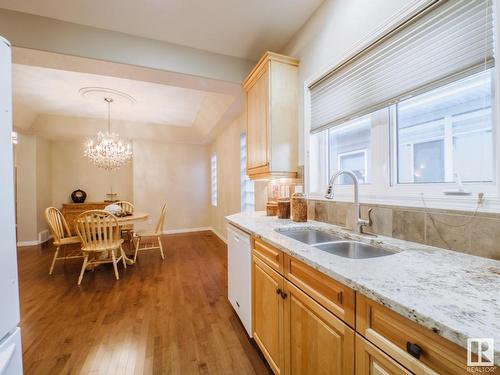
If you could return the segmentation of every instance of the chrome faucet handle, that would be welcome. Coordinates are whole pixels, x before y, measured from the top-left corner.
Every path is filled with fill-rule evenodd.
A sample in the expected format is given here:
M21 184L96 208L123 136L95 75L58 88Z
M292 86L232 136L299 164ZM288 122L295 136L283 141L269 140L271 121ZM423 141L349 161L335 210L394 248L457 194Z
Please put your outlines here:
M373 208L369 208L367 214L368 218L366 219L359 219L360 228L360 232L365 234L374 235L375 237L375 234L366 232L363 232L363 227L369 227L373 225L373 221L372 216Z
M373 208L369 208L367 214L368 218L368 222L367 226L372 226L373 222L372 216Z
M371 207L368 211L368 217L367 219L363 219L360 217L359 216L358 221L361 227L367 226L371 226L373 222L371 214L372 214L373 209Z

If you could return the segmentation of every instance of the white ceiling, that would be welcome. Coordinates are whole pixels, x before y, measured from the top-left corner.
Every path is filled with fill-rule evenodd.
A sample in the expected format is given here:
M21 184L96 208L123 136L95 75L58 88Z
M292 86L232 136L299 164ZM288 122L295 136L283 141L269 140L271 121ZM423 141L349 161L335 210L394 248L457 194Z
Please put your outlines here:
M79 93L79 89L85 87L104 87L124 92L135 98L135 104L117 100L111 105L111 120L158 124L173 126L188 127L192 126L203 103L209 93L201 91L153 83L99 75L15 64L13 64L13 89L14 109L19 108L30 111L35 114L45 114L92 118L107 118L107 104L100 98L86 98Z
M183 45L236 57L257 60L264 51L269 50L278 52L312 14L323 0L165 0L71 0L0 0L0 7L61 20L130 34Z

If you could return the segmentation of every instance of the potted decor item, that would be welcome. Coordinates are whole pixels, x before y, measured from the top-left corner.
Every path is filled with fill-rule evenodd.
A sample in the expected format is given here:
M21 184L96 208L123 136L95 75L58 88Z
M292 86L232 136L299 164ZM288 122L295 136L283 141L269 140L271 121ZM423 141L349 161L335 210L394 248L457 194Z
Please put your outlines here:
M76 189L78 190L73 191L71 195L71 198L74 203L84 203L86 199L87 195L86 192L80 189Z

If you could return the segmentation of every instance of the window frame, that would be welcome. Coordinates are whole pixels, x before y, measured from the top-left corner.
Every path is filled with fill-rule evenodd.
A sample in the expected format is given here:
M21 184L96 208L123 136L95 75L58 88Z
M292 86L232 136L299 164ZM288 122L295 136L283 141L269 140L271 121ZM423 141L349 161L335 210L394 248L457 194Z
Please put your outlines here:
M372 165L380 166L369 171L371 177L368 183L359 185L360 198L363 202L370 203L417 207L423 207L425 198L425 207L458 210L472 210L476 208L479 193L484 193L485 201L478 210L485 212L500 212L500 133L500 58L496 58L493 76L492 115L493 122L492 126L494 163L494 182L471 183L463 182L465 188L473 194L466 196L444 195L445 190L456 189L457 184L448 182L442 183L423 183L401 184L395 183L397 179L397 171L392 162L397 154L397 145L394 141L394 131L397 115L394 104L385 108L389 113L386 126L381 126L378 120L372 127L371 143L379 146L372 149ZM431 3L431 0L420 0L403 9L398 15L390 19L382 25L370 36L361 41L345 54L313 74L304 81L303 90L303 148L304 152L303 156L305 187L305 191L310 199L330 201L324 197L325 191L316 192L310 191L311 179L310 151L311 133L311 95L310 86L357 54L364 50L388 31L395 28L406 20L414 16ZM335 201L352 202L352 186L346 185L337 185L335 192ZM500 16L500 0L494 0L494 14ZM494 26L495 35L498 35L499 23L497 16ZM495 39L495 51L500 51L500 38Z

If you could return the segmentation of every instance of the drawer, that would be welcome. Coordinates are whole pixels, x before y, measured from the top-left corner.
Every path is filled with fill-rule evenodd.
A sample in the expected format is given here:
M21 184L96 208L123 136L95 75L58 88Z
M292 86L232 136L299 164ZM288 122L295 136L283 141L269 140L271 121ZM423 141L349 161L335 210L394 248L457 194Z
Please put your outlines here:
M328 310L350 326L354 328L355 320L355 292L350 288L334 280L308 265L286 254L284 256L284 263L285 277Z
M369 341L401 364L413 373L418 374L440 374L445 375L467 374L466 350L442 337L395 312L358 293L356 297L356 330ZM420 348L420 356L411 356L407 347L411 345L415 349Z
M263 261L277 272L283 275L283 265L284 253L280 250L270 245L265 242L258 239L254 239L253 254Z
M397 362L358 334L356 334L355 351L355 357L356 363L355 368L356 370L355 375L411 375L411 373Z

